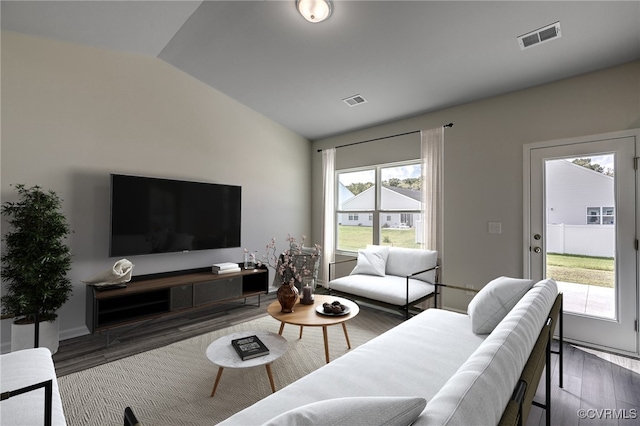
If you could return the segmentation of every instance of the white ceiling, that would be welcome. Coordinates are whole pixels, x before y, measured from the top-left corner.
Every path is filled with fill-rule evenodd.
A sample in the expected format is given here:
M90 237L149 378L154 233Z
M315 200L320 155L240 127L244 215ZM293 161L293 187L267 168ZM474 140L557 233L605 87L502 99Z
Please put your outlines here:
M156 56L255 110L312 140L346 132L533 86L635 60L640 58L640 1L496 1L334 1L333 16L321 24L310 24L297 14L293 1L237 1L2 1L1 22L3 29L71 42ZM521 52L516 37L550 24L560 20L562 37ZM362 95L368 102L350 108L341 100L356 94Z

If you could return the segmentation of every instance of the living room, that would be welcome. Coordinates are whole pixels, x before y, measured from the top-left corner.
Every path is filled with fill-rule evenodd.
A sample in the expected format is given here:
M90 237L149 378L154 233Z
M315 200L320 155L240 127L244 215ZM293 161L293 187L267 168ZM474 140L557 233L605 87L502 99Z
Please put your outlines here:
M13 184L39 185L58 191L73 232L69 238L74 264L69 274L75 292L59 312L61 340L88 334L85 322L85 284L81 281L111 266L116 259L109 257L109 174L118 173L242 185L242 248L209 251L133 257L135 275L202 267L218 262L241 261L243 248L260 252L273 236L283 243L287 235L308 235L309 242L322 244L322 178L321 149L454 123L454 127L445 131L444 179L443 282L475 285L477 289L497 276L523 277L523 145L531 143L640 128L640 58L636 57L606 68L585 63L588 72L458 105L453 99L447 107L315 139L307 137L250 108L157 57L2 30L2 201L15 199ZM337 156L337 168L419 159L419 137L415 135L340 149ZM472 296L464 294L450 294L445 301L448 308L464 311ZM2 353L9 352L10 320L2 320ZM501 222L501 234L488 234L486 222Z

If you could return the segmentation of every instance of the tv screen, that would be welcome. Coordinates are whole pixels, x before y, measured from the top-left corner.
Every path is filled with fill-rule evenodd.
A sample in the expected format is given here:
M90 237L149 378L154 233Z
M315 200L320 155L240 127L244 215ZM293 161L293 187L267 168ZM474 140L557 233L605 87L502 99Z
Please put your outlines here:
M241 213L241 187L237 186L123 175L111 174L111 220L110 257L139 255L236 247L240 247Z

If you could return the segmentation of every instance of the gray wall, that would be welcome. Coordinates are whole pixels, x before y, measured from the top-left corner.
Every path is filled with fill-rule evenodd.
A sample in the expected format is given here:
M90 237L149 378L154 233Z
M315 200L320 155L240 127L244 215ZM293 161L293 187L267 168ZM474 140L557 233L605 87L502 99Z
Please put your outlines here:
M69 44L7 32L2 32L2 103L1 202L16 199L10 184L40 185L57 192L64 201L64 210L74 231L69 240L73 255L73 268L69 275L74 284L74 293L59 313L62 339L88 333L85 324L85 285L80 282L112 266L117 259L108 257L109 216L109 173L120 173L242 185L242 246L262 253L267 242L274 236L283 246L287 235L310 235L310 172L311 142L155 58ZM189 253L129 257L135 265L134 275L207 266L218 261L242 261L242 248ZM2 320L2 351L9 350L10 320Z
M443 282L455 285L472 285L479 288L495 277L503 275L518 277L523 275L523 145L529 143L630 129L640 127L640 61L525 90L418 116L388 124L314 142L312 157L312 190L313 198L312 225L314 240L321 237L322 176L321 155L317 150L338 145L454 123L454 127L445 131L444 170L444 231ZM411 137L396 138L337 150L337 168L414 158L420 156L418 135ZM445 293L445 304L454 309L466 310L470 295ZM502 234L488 234L488 222L502 222Z

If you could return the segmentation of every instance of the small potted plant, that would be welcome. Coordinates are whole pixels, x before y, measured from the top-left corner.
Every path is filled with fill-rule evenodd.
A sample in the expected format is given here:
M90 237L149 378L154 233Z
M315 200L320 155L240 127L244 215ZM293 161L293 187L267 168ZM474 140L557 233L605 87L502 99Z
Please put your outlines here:
M66 276L71 267L71 256L69 247L65 243L65 238L71 232L65 216L60 210L62 201L52 190L44 191L38 185L28 188L22 184L16 184L19 201L2 203L1 212L11 228L4 234L5 248L0 260L2 279L6 285L6 291L0 300L2 314L15 318L12 325L12 351L37 346L46 346L54 353L58 350L59 337L56 312L69 298L72 291L71 281Z

